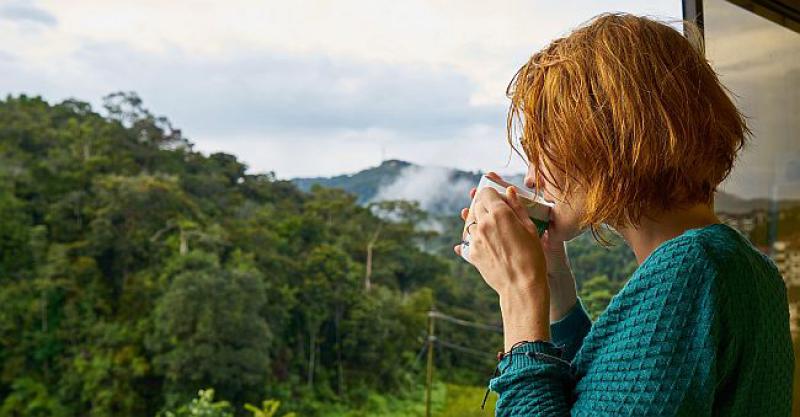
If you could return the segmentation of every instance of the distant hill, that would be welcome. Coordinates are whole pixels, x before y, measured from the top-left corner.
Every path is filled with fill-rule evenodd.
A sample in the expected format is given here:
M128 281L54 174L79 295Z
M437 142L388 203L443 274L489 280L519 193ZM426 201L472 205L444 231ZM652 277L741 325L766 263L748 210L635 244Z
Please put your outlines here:
M420 202L421 207L434 214L444 214L457 213L460 208L467 206L469 202L467 195L469 189L479 181L481 172L464 171L447 167L423 166L400 160L393 159L385 161L378 166L365 169L356 173L327 177L297 178L290 180L304 191L308 191L315 183L327 187L340 188L356 195L360 204L375 200L398 199L415 200ZM756 209L769 209L769 199L745 199L729 193L718 192L715 201L717 210L733 214L746 213ZM780 202L781 208L800 206L800 200L784 200ZM523 179L523 174L517 174L506 178L514 182L521 183Z
M309 191L314 184L319 184L325 187L334 188L340 188L357 195L360 203L364 203L370 201L377 193L380 188L390 185L398 178L404 169L415 165L406 161L396 160L387 160L376 167L372 167L358 172L354 174L347 174L330 177L295 178L291 180L294 183L303 191Z
M468 190L478 182L482 173L437 166L423 166L394 159L385 161L378 166L369 168L356 173L329 177L296 178L291 180L303 191L308 191L315 184L335 188L341 188L356 195L360 204L379 200L398 199L419 201L422 208L434 214L453 214L469 203ZM522 174L506 177L513 181L522 182Z
M769 210L771 201L767 198L745 199L732 194L722 192L718 192L715 201L715 206L717 210L733 214L740 214L749 212L755 210ZM782 210L798 207L800 207L800 200L794 199L784 199L779 201L779 208Z

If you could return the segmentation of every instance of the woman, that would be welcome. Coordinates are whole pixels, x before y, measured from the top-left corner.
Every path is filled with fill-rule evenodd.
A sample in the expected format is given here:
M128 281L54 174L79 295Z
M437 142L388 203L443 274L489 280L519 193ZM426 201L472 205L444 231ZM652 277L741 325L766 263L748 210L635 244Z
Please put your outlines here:
M549 230L540 239L511 186L504 195L490 188L472 193L474 206L461 212L470 239L470 261L499 296L506 350L488 387L497 392L496 416L712 416L789 416L794 364L789 328L786 288L774 264L737 231L719 222L713 207L714 190L727 176L749 132L741 116L701 53L675 29L650 19L624 14L604 14L535 54L518 72L510 84L509 141L521 127L520 142L530 163L525 182L556 202ZM593 324L578 299L564 244L588 228L599 238L604 224L612 227L632 249L640 265L611 303Z

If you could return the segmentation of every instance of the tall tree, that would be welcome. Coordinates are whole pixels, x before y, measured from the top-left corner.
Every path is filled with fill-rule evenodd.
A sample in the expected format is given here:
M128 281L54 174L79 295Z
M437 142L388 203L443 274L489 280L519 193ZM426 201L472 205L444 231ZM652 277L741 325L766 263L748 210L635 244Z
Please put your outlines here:
M214 254L198 251L194 251L175 260L176 265L170 267L169 285L167 291L159 301L154 312L155 332L150 342L152 351L156 354L155 363L164 373L168 384L166 396L168 405L181 402L203 387L214 387L223 397L235 402L254 401L262 395L267 371L271 334L266 320L259 314L266 298L261 275L246 256L237 253L227 264L221 264Z

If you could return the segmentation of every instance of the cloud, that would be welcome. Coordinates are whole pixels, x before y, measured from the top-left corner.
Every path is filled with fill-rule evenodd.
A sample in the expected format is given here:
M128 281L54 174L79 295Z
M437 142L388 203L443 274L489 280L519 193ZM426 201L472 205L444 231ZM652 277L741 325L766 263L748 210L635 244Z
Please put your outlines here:
M164 2L73 0L42 0L39 4L56 17L58 27L52 30L29 30L30 25L3 33L3 48L15 55L0 59L0 94L39 94L53 101L73 97L99 105L101 96L114 91L137 91L151 111L168 116L203 152L223 151L235 154L257 171L274 170L280 177L339 174L380 163L382 156L464 169L501 169L510 157L504 131L506 105L505 86L517 67L544 43L594 14L607 9L628 10L660 15L679 15L679 3L663 0L644 4L631 0L615 0L601 5L586 0L561 2L506 0L496 3L451 0L402 2L345 0L335 3L312 0L292 2L243 0L234 8L222 1L204 2L201 8L190 2Z
M123 43L90 43L75 51L73 58L92 76L91 82L106 84L109 90L123 88L138 91L145 100L183 124L199 131L236 133L277 130L308 130L386 129L434 134L469 125L502 123L505 108L498 105L472 105L469 97L477 87L465 76L452 68L338 59L319 54L293 54L263 49L229 51L221 55L200 57L177 48L161 52L142 51Z
M477 184L474 180L463 177L456 177L454 169L435 166L420 166L412 165L403 169L392 183L379 189L371 201L399 200L416 201L422 209L429 213L438 214L456 215L460 209L469 205L468 191ZM442 233L446 231L445 225L436 217L431 217L418 227L424 230L432 230Z
M54 59L59 66L31 65L23 59L0 61L0 71L9 76L0 78L0 91L33 95L45 93L49 97L89 99L97 108L103 95L120 90L137 92L154 113L165 115L205 152L222 151L236 154L258 172L273 170L281 177L308 175L330 175L353 171L355 167L380 163L382 154L388 158L399 158L423 164L438 164L473 169L498 166L507 162L510 152L504 138L504 105L471 105L470 95L476 86L457 70L446 66L401 64L331 57L321 54L292 54L263 48L248 50L229 50L214 56L199 56L169 45L158 51L143 50L121 42L89 42Z
M14 1L0 6L0 19L22 22L38 24L50 27L55 27L58 23L57 18L52 14L36 6L28 1Z
M465 178L453 178L454 170L445 167L425 166L411 166L405 168L392 183L380 189L372 201L398 200L416 201L420 203L420 207L426 211L436 213L448 210L453 211L452 207L466 207L469 202L468 193L471 187L476 185L475 181Z
M438 140L408 132L400 132L378 129L350 130L331 132L303 132L291 131L239 136L224 134L217 136L204 136L197 143L197 149L204 152L223 151L234 154L246 162L254 172L274 171L279 178L285 178L352 173L363 167L379 165L383 159L399 159L423 165L439 165L471 170L491 169L501 172L520 172L526 169L524 162L513 154L502 136L502 127L483 126L474 128L457 129Z
M404 168L398 175L393 182L380 188L371 201L402 200L418 202L420 207L427 212L435 215L419 226L423 229L434 230L441 233L447 231L446 226L435 216L457 216L461 209L470 205L469 190L478 184L478 171L471 175L451 168L430 165L426 166L411 165ZM501 172L500 175L505 179L518 184L523 182L522 174L505 174Z
M354 171L356 167L380 163L381 157L406 159L421 164L438 164L473 169L499 166L507 162L510 151L504 137L505 106L496 104L473 104L469 97L478 87L458 70L447 66L379 62L311 53L288 53L265 48L231 49L212 56L195 54L169 44L158 50L145 50L123 42L86 42L52 59L58 66L38 65L24 59L0 60L0 91L11 93L44 94L50 99L74 97L90 101L98 109L102 96L114 91L135 91L143 98L145 106L155 113L165 115L204 152L221 151L236 154L258 172L273 170L280 176L329 175Z

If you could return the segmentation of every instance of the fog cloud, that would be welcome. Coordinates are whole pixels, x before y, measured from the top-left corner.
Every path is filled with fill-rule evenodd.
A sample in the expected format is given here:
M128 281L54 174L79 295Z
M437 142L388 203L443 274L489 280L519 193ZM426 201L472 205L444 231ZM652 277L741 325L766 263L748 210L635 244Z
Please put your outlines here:
M57 18L52 14L36 6L30 1L12 1L0 6L0 19L8 20L17 22L30 23L47 26L56 26L58 22Z

